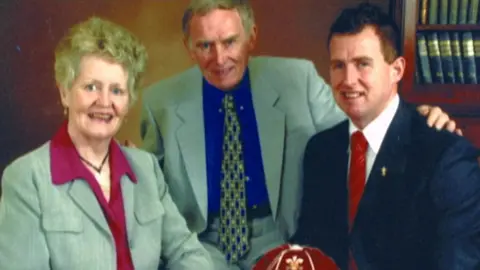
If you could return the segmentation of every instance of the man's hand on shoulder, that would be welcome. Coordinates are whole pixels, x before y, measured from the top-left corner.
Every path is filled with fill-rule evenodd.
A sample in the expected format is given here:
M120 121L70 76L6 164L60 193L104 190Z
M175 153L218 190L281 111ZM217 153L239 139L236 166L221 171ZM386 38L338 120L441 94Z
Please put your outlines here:
M434 127L438 130L445 129L451 132L454 132L461 136L464 134L461 129L457 128L455 120L450 119L449 115L440 108L441 107L435 106L425 105L421 105L416 108L419 113L427 118L427 123L430 127Z

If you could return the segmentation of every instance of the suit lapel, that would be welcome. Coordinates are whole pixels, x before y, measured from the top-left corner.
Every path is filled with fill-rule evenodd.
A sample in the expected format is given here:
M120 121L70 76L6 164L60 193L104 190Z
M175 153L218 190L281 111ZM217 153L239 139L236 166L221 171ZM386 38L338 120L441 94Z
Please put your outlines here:
M410 113L403 102L400 102L399 106L395 115L387 132L377 155L368 179L363 196L360 203L355 223L360 223L369 224L379 213L372 211L378 203L379 196L389 196L389 194L384 194L386 190L391 190L396 185L402 185L403 181L403 174L406 164L406 153L410 140Z
M130 247L135 246L136 235L134 229L137 223L145 223L158 217L162 212L161 210L162 206L159 200L158 194L155 190L149 189L145 189L146 185L141 183L134 183L125 174L121 180L122 190L124 203L126 227L127 231L128 243ZM143 168L134 163L136 162L131 162L131 164L139 181L145 181L146 178L144 174L139 171ZM152 173L150 171L146 174Z
M327 177L328 181L327 182L328 187L324 189L326 193L324 195L333 199L334 200L328 203L331 205L337 205L343 208L337 209L339 213L344 213L345 220L345 224L348 224L348 204L340 204L337 202L342 200L348 203L348 178L349 142L348 121L344 121L338 128L338 132L335 138L325 151L328 153L328 159L325 163L325 171L328 172ZM334 196L329 195L328 192L333 192Z
M180 126L176 133L178 143L184 162L186 171L196 200L204 218L206 221L207 215L207 206L208 206L206 161L203 112L202 93L202 79L200 71L196 70L197 74L190 79L184 89L186 92L185 96L189 99L180 103L177 108L176 112L181 122Z
M135 196L134 192L135 184L129 179L127 175L123 175L121 178L122 198L123 198L125 213L125 218L127 233L128 240L129 244L130 244L133 237L134 227L135 222L133 212L134 214L134 209L135 205L134 200ZM132 164L132 162L129 163Z
M92 190L86 181L82 180L76 180L72 182L72 183L68 191L69 195L78 207L95 223L103 230L106 234L111 235L109 227L100 205Z
M316 140L318 145L311 144L307 151L313 151L314 155L309 162L305 172L310 175L305 175L305 187L308 189L303 191L304 197L312 208L304 210L312 212L311 218L315 220L315 213L321 213L321 217L318 217L319 228L329 227L328 237L320 233L317 243L319 248L329 256L335 259L340 269L346 269L347 253L344 249L348 245L346 236L348 232L348 188L347 190L349 136L348 127L348 121L345 121L328 132L328 136L321 135L322 140Z
M282 175L282 166L284 153L285 129L285 113L275 107L276 102L279 98L278 94L274 89L269 81L265 80L265 75L260 73L260 69L253 60L249 67L252 96L261 147L261 151L268 193L273 217L276 218L279 198Z

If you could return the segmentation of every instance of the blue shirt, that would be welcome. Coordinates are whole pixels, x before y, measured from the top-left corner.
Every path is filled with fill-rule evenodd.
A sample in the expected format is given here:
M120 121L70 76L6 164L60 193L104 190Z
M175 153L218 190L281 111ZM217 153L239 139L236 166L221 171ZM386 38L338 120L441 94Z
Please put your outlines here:
M238 115L241 128L241 132L240 136L244 152L244 158L245 174L247 178L246 186L247 202L247 206L251 208L264 203L268 203L268 195L267 191L259 138L249 79L248 70L247 70L237 89L228 91L228 93L233 94L236 110ZM223 157L222 147L223 141L224 115L222 105L222 101L226 92L218 89L203 79L203 105L205 136L208 194L208 207L209 213L219 213L220 207L220 194L221 168Z

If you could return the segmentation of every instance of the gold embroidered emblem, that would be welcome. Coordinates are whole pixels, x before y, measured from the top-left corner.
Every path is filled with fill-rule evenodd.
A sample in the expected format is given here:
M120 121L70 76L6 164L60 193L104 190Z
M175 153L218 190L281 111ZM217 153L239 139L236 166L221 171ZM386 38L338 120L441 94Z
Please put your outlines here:
M383 177L385 177L387 173L387 168L386 167L382 167L381 172Z

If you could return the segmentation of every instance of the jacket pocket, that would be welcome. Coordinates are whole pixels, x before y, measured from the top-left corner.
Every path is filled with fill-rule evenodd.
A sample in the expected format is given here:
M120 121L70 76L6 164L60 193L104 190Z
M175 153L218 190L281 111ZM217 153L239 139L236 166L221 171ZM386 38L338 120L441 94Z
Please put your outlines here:
M74 213L62 211L53 211L49 212L45 212L42 218L42 223L43 229L47 232L60 232L79 233L83 232L83 228L82 217Z

